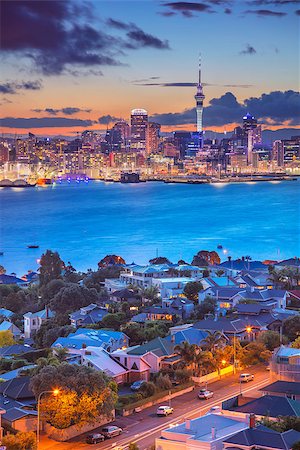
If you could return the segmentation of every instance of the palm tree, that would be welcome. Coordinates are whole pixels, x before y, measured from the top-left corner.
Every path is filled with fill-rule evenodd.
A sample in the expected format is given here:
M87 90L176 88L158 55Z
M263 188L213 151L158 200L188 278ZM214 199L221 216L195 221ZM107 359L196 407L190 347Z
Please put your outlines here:
M145 301L149 301L154 302L158 299L160 292L158 287L156 286L151 286L144 288L140 288L140 292L142 296L142 297Z
M278 271L277 272L275 268L271 268L269 272L270 274L269 278L268 279L274 283L275 288L277 288L281 286L284 281L284 274L280 270Z
M203 339L204 346L205 348L213 353L216 348L224 343L224 339L225 341L223 334L219 331L215 331L205 330L207 334L206 338Z
M185 341L179 345L176 345L174 348L175 353L179 354L186 365L192 369L193 373L195 372L197 361L197 355L200 351L200 348L195 344L190 344L186 341Z

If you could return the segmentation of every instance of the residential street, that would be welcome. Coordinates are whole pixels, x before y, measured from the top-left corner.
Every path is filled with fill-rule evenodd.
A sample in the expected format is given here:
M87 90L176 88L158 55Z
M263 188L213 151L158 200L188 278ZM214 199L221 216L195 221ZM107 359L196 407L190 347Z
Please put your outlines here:
M208 389L214 391L214 397L208 400L199 400L197 397L197 388L192 392L183 395L172 400L172 407L175 409L173 415L166 417L157 417L156 414L157 405L140 412L127 417L117 417L114 424L121 427L124 430L121 436L105 441L101 444L89 445L85 443L85 434L67 443L58 443L43 436L41 438L40 449L45 450L96 449L107 450L115 448L119 446L126 448L130 442L137 442L141 450L146 449L154 443L154 439L160 435L161 430L165 428L169 425L181 422L186 418L192 418L206 413L212 406L219 405L225 400L239 393L241 388L243 393L248 396L260 396L258 389L269 383L269 374L264 366L249 370L255 375L254 381L240 385L238 378L238 374L226 377L216 382L209 384Z

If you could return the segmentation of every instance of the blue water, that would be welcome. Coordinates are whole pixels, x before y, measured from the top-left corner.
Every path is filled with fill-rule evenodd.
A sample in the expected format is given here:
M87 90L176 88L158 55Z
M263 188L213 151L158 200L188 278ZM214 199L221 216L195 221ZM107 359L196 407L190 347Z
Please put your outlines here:
M15 272L19 275L37 268L37 260L46 249L57 250L65 261L71 261L77 270L95 269L99 260L107 254L117 254L123 256L127 262L145 263L157 253L176 261L180 258L190 261L195 253L202 249L213 250L221 243L232 257L250 255L254 258L271 259L292 257L300 254L300 180L292 182L243 183L222 185L193 185L154 183L126 184L97 182L64 184L42 188L12 189L0 189L1 222L0 227L0 251L5 252L0 258L0 264L4 265L8 273ZM35 250L27 249L27 244L37 244L41 247Z

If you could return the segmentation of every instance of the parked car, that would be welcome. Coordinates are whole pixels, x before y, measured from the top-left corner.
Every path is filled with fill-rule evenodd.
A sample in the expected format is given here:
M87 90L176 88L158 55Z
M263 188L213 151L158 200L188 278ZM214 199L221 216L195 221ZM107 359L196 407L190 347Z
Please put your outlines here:
M173 413L174 409L172 407L168 406L159 406L157 410L157 415L160 416L168 416L168 415Z
M101 442L104 441L105 438L103 434L97 433L93 433L88 435L87 435L86 439L86 443L91 444L96 444Z
M214 393L211 391L205 389L201 389L198 394L198 398L200 399L204 399L205 400L213 397Z
M132 385L131 383L130 389L134 391L138 391L142 386L145 382L144 380L138 380L140 381L135 381Z
M240 374L239 378L240 382L248 382L253 380L254 379L254 375L249 373L243 373L241 374Z
M104 436L106 438L111 438L117 436L119 436L122 432L123 431L122 428L115 426L107 426L103 428L102 428L101 432Z

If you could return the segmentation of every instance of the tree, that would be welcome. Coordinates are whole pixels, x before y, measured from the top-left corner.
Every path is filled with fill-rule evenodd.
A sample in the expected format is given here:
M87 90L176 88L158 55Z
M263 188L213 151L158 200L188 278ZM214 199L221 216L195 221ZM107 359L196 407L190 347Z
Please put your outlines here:
M203 286L202 286L201 282L197 281L195 282L189 282L185 285L184 289L184 293L188 299L194 301L196 304L198 301L198 295L201 290L203 290Z
M160 374L155 381L155 385L157 386L159 390L163 391L170 390L172 387L172 383L169 376Z
M7 446L7 450L35 450L37 447L36 436L34 432L19 432L16 434L9 434L3 437L2 442L3 446Z
M157 264L171 264L171 263L168 258L160 256L149 260L149 263L154 265Z
M4 266L0 265L0 275L7 273L6 272L6 268L5 270Z
M260 362L264 362L269 360L271 356L271 351L267 350L266 346L263 343L256 341L257 342L251 342L245 346L241 355L241 363L245 366L247 366L260 363Z
M258 337L257 342L262 342L260 343L264 344L267 349L267 350L272 351L276 348L280 346L280 336L278 332L272 331L264 331L260 333ZM285 339L286 341L286 337L284 337Z
M298 315L294 316L287 319L283 322L283 334L287 336L289 340L290 341L294 341L299 336L300 324L300 316Z
M212 352L213 353L215 349L219 346L224 344L225 340L224 336L223 335L220 331L214 331L206 330L204 331L208 334L207 335L203 340L204 345L207 350Z
M126 264L125 260L120 256L116 255L108 255L106 256L98 262L98 266L100 270L100 268L105 268L110 266L119 265L119 266L122 265Z
M150 287L142 288L140 289L140 293L142 297L143 300L146 301L155 302L158 298L160 292L158 287L156 286L148 286Z
M156 387L154 383L152 382L146 382L144 383L143 383L140 389L141 392L145 398L150 397L154 395L156 391Z
M66 283L61 279L53 279L48 283L41 288L41 293L43 300L45 304L48 304L53 297L64 287L66 286Z
M292 450L300 450L300 441L298 441L294 443L292 447Z
M128 447L128 450L139 450L139 447L136 443L132 442L131 442Z
M51 250L47 250L46 253L41 256L40 263L40 274L39 278L40 282L40 286L43 286L47 284L52 280L58 279L62 277L62 271L64 267L64 263L60 258L58 252L52 252Z
M126 322L126 315L123 313L112 313L114 314L109 314L105 315L100 323L99 321L99 326L104 328L108 328L113 329L117 331L121 328L119 327Z
M196 376L203 373L208 371L213 368L213 357L211 352L206 351L202 351L200 347L195 344L190 344L186 341L181 344L175 346L174 351L181 355L183 361L188 369L191 369L193 375Z
M51 318L43 322L40 328L37 332L34 339L36 344L39 348L49 348L55 341L59 337L67 337L70 333L75 331L73 327L70 325L59 326L55 318Z
M139 324L133 322L127 324L123 327L122 328L122 332L126 334L129 337L130 341L130 345L135 346L133 345L138 345L142 344L145 340L145 335L144 331Z
M277 420L276 421L272 420L267 416L266 416L261 419L259 423L260 423L265 426L281 433L289 430L293 429L300 432L300 418L295 416L278 416Z
M96 289L89 289L85 286L80 286L76 284L71 283L59 290L59 291L50 302L50 308L60 314L63 313L75 311L92 303L97 303L98 299L98 294Z
M296 340L292 342L291 347L293 348L300 349L300 335Z
M216 300L212 298L208 297L206 297L203 302L196 306L194 315L195 313L196 318L201 320L208 314L215 314L216 306Z
M46 421L55 427L61 429L66 428L73 424L77 424L79 426L96 421L99 415L103 415L110 416L115 404L117 397L116 393L110 385L108 377L102 372L83 366L71 365L64 362L56 366L47 366L40 368L37 374L32 377L31 382L32 389L36 397L43 391L51 391L55 388L59 388L60 394L56 396L50 395L44 397L41 403L41 411Z
M213 265L219 265L221 262L220 258L217 252L213 251L200 250L194 257L192 263L192 265L202 266Z
M7 346L13 345L16 343L13 336L12 332L9 330L5 330L7 331L0 331L0 348Z

